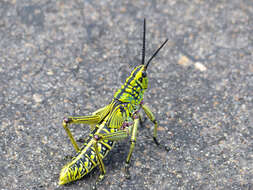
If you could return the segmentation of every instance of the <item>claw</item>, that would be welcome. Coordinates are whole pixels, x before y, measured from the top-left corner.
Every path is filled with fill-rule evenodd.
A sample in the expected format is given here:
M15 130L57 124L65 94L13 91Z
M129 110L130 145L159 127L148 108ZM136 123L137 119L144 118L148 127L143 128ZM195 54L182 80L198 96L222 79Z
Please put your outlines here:
M126 163L125 166L125 175L126 179L130 179L131 177L129 169L130 168L130 164L128 163Z
M156 138L157 137L153 137L153 139L156 145L160 148L162 148L167 151L170 151L170 148L164 145L159 143Z
M156 145L159 146L161 144L157 141L156 137L153 137L153 139Z
M95 183L92 187L93 190L96 190L97 188L97 187L102 180L103 182L103 180L105 176L104 174L100 174Z

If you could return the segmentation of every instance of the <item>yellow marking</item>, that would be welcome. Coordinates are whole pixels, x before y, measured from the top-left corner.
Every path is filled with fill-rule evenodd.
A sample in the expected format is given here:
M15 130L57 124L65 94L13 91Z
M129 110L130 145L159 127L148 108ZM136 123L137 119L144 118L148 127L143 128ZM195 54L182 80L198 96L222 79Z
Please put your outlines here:
M104 142L99 142L108 148L110 151L112 147L106 143ZM107 141L108 141L108 140L107 139Z
M87 160L84 164L86 166L84 167L86 171L87 174L89 171L86 165L88 165L88 164Z
M70 179L72 179L70 173L71 175L71 170L69 168L67 173L68 175L69 180Z
M84 164L80 165L79 172L80 173L81 173L83 169L83 165Z
M65 166L68 167L68 168L74 164L86 153L89 148L91 148L94 153L91 154L91 159L87 156L88 160L92 162L93 166L92 167L88 169L88 161L85 161L84 163L84 167L86 171L86 173L89 173L93 168L97 166L97 163L94 162L94 160L91 160L92 159L94 159L95 154L94 147L92 146L95 140L93 139L92 138L89 142L80 153L78 156L73 159L70 163ZM104 128L107 121L108 115L104 120L103 122L99 127L96 133L101 133L102 130L108 133L111 133L106 129ZM114 147L109 146L111 145L105 144L109 141L107 140L104 141L100 143L102 144L109 148L109 150L110 150ZM100 153L99 153L102 158L106 157L109 152L109 151L106 151L106 154L104 156ZM68 176L70 180L71 178L71 173L73 173L73 170L72 172L68 172ZM109 131L114 131L114 129L113 129ZM101 151L101 146L100 149ZM93 136L92 134L91 136Z
M98 152L100 153L102 149L101 145L97 143Z
M95 140L93 139L91 139L88 144L84 148L81 152L70 164L70 166L73 162L74 163L81 158L83 154L85 154L88 149L91 148ZM104 127L107 120L105 119L104 121L99 127L97 131L97 133L100 133Z
M103 131L107 132L105 133L110 133L108 130L104 128Z
M85 155L89 159L89 161L91 161L94 166L96 166L97 165L96 162L95 163L93 159L89 158L89 156L87 154ZM87 156L86 155L87 155Z
M78 169L79 168L75 167L74 176L75 179L76 177L76 175L78 171ZM77 176L77 178L78 178L78 177Z

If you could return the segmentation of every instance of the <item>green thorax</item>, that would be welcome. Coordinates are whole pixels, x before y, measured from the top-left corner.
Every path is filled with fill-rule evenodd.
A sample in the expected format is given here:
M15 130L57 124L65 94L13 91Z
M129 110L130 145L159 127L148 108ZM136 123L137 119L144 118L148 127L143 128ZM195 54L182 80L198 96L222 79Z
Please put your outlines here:
M143 98L144 93L147 88L148 84L148 79L146 75L145 76L143 75L144 69L144 65L139 65L141 66L137 66L132 72L131 75L127 78L125 82L117 92L115 93L114 98L122 102L131 103L129 104L135 105L139 105Z

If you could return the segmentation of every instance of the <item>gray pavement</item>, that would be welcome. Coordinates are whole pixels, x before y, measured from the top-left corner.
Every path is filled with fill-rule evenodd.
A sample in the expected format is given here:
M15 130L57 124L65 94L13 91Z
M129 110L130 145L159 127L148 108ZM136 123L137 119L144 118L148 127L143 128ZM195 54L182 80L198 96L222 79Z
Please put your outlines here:
M142 40L142 23L144 16L147 21L147 58L168 37L169 42L156 58L149 69L149 88L145 96L145 102L149 104L156 115L159 122L158 140L169 148L169 152L156 147L151 138L153 126L147 119L139 131L137 142L132 158L131 179L126 180L122 169L129 149L129 139L118 143L105 160L107 175L99 189L124 190L140 190L147 189L168 190L189 190L193 189L208 190L220 189L253 190L253 13L253 0L205 1L200 0L140 1L76 1L0 0L0 189L13 189L22 190L63 189L67 190L90 189L99 173L98 169L83 179L65 186L58 187L58 179L61 168L69 161L68 157L74 155L74 151L61 125L63 117L70 115L86 115L109 103L114 93L121 85L134 67L140 63ZM89 134L88 126L80 125L71 128L77 139L83 138Z

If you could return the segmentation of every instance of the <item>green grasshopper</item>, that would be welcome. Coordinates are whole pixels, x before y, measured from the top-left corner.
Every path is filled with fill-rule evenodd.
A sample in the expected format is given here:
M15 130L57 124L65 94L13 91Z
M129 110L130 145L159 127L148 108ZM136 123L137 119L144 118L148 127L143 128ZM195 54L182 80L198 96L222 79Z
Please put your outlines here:
M157 138L157 128L158 124L156 118L147 105L143 103L143 95L148 86L147 68L152 60L166 43L168 39L165 40L163 44L159 47L145 65L145 43L146 23L144 18L143 34L142 64L136 67L131 73L119 90L114 95L114 97L111 103L102 108L97 110L93 114L88 116L72 117L65 118L62 125L76 151L76 156L71 159L73 160L62 168L59 179L59 185L61 185L77 180L81 178L93 170L98 164L100 171L100 175L96 181L96 185L103 179L106 173L103 160L111 149L112 149L116 141L118 141L130 137L130 149L126 159L125 168L126 177L130 179L129 167L131 156L135 146L138 128L140 124L141 118L139 111L142 108L147 116L154 124L153 139L156 144L159 145ZM68 127L71 124L91 124L89 137L86 140L81 149L80 149Z

